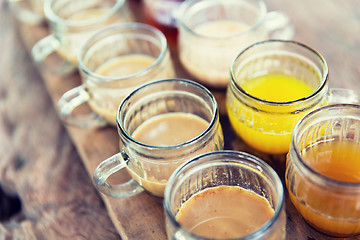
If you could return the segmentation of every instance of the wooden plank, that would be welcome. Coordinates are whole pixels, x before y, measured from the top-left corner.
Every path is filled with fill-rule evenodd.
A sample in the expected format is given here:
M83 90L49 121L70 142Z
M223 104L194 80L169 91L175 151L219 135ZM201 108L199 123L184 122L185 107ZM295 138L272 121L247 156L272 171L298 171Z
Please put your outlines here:
M331 76L330 86L351 88L360 94L360 85L356 83L360 78L360 73L357 65L360 59L360 21L358 17L360 13L359 4L354 0L341 2L334 0L320 0L316 1L306 0L299 2L275 0L268 0L267 4L270 10L275 9L290 13L291 18L296 28L295 40L305 43L321 52L328 61ZM162 199L153 197L145 192L130 198L117 199L101 195L114 225L123 239L166 239L165 227L162 205ZM71 127L67 126L68 132L81 157L87 172L91 178L94 170L100 162L118 151L118 136L116 130L110 127L90 130ZM285 156L272 156L261 153L249 148L238 138L234 134L229 124L225 112L224 101L225 91L212 90L219 103L222 115L221 121L225 135L225 148L249 152L263 159L271 164L284 180ZM287 239L333 239L316 231L305 223L287 197L286 202L287 220ZM80 77L76 74L65 76L57 76L42 69L40 72L54 105L61 95L69 89L80 84ZM43 27L32 27L25 25L19 25L20 32L29 51L36 41L47 34L47 29ZM176 49L173 49L172 55L177 69L178 76L190 78L181 67L177 58ZM126 178L124 174L118 177L120 181ZM352 239L360 239L359 236Z
M0 9L0 50L1 54L0 65L0 182L7 195L18 196L21 201L21 211L10 219L1 217L0 228L0 239L87 239L91 240L106 239L116 240L120 238L107 213L105 206L94 188L86 170L66 130L59 119L43 81L38 71L31 62L31 58L23 44L20 36L15 23L6 4L1 0ZM3 204L5 199L0 194L0 216L6 206L11 207L13 202L9 201L7 206ZM29 36L41 36L36 32L28 32Z

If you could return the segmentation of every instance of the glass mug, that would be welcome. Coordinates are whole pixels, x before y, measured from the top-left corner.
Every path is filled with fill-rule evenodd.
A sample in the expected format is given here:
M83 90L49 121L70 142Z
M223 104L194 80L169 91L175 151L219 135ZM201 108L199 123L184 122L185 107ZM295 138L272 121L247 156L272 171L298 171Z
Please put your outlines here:
M12 12L15 17L21 21L25 23L36 25L42 23L44 20L43 4L44 0L8 0L9 5Z
M33 59L38 63L43 63L50 54L56 51L64 60L60 65L56 63L55 70L51 65L47 67L53 71L59 73L65 73L74 69L77 65L77 57L82 46L90 36L100 29L115 23L126 22L131 21L132 17L129 11L125 0L44 0L44 14L50 26L51 32L48 36L40 40L33 46L32 53Z
M285 232L286 218L283 187L280 179L274 170L266 163L253 155L241 152L231 151L217 151L199 156L181 165L171 176L165 189L164 200L164 205L166 220L166 227L168 239L207 239L280 240L285 240L286 230ZM254 229L244 233L247 227ZM271 209L272 215L265 214ZM234 223L228 220L233 219ZM208 195L203 194L208 192Z
M286 171L286 183L291 201L306 221L316 229L326 234L338 237L347 237L360 234L360 213L359 209L360 195L360 106L349 104L338 104L327 106L314 110L302 118L295 126L290 149L287 156Z
M192 81L183 79L165 79L146 84L138 88L125 98L119 108L116 120L120 139L120 152L102 162L94 172L94 181L98 189L105 194L116 197L128 197L136 194L144 189L155 196L162 197L167 180L175 169L184 162L204 153L223 149L223 135L219 120L218 106L214 97L205 87ZM124 167L132 178L129 182L117 185L112 185L106 182L110 175ZM179 118L184 120L176 122Z
M67 92L59 99L58 106L61 119L66 123L80 127L98 127L109 123L116 126L116 115L119 104L129 93L139 86L145 83L156 80L175 77L175 75L167 44L166 39L160 31L153 27L145 24L137 23L123 23L108 27L98 32L87 41L80 52L79 59L79 69L83 83ZM88 114L77 114L74 110L80 107L86 101L93 111Z
M253 43L270 38L292 39L294 29L287 16L280 12L274 11L268 13L265 4L262 0L186 0L181 6L178 13L179 33L179 55L181 63L189 73L202 83L213 87L224 88L229 84L229 69L232 61L238 52Z
M144 0L145 17L146 23L154 26L163 32L166 37L170 45L175 45L177 41L178 32L177 15L177 11L180 5L184 0Z
M226 102L229 119L234 130L248 145L262 152L273 154L283 154L288 152L293 128L303 115L314 109L330 103L341 102L358 103L358 97L353 91L344 89L328 89L328 67L324 58L316 51L305 45L293 41L269 40L254 44L243 51L234 59L230 70L231 80L227 92Z

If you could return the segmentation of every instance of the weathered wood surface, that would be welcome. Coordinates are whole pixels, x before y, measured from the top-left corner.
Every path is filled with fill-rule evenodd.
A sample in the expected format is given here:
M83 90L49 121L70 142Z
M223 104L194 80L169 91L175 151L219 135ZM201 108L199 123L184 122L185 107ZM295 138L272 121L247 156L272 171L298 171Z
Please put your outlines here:
M0 7L0 110L0 182L8 194L17 194L22 202L22 211L11 219L0 223L0 239L94 239L120 239L120 238L109 217L102 201L94 188L81 160L66 130L60 122L46 88L25 47L22 42L17 25L12 18L4 0L0 0Z
M59 97L67 90L81 83L78 75L57 76L41 69L38 74L27 53L36 41L47 34L46 26L36 27L13 22L4 0L0 0L0 47L1 51L0 104L0 183L10 192L18 194L22 202L22 213L8 221L0 224L0 239L10 238L31 239L120 239L118 232L123 239L166 239L165 234L162 200L145 193L126 199L116 199L100 195L107 208L107 212L102 204L98 194L91 182L91 176L95 168L100 162L118 151L118 135L114 128L90 130L62 126L57 116L54 105ZM350 88L360 94L360 29L360 3L356 0L339 1L335 0L308 0L298 1L266 0L269 10L278 10L288 13L296 28L295 40L305 43L317 50L324 56L328 63L330 71L330 87L343 87ZM287 198L286 207L288 217L287 226L287 239L295 240L332 239L308 227ZM221 118L225 134L225 148L250 152L269 162L277 171L282 178L284 174L284 156L268 156L248 148L232 131L224 114ZM223 91L213 91L219 102L222 114L224 112ZM188 77L181 67L177 65L178 77ZM178 62L176 54L173 59Z

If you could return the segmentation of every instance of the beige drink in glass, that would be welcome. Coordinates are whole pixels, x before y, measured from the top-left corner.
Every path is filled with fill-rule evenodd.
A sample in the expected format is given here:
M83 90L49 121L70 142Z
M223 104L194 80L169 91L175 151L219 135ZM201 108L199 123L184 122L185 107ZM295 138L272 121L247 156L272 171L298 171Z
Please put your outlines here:
M293 34L293 28L287 16L279 12L267 12L264 2L260 0L229 0L225 1L221 0L189 0L182 3L178 13L179 31L179 52L180 60L185 69L200 82L211 87L225 88L229 82L229 71L232 60L238 52L244 49L252 43L272 37L290 39Z
M221 85L225 86L229 81L229 75L224 73L229 71L229 60L234 56L234 52L238 51L240 46L234 42L232 47L225 49L208 46L210 48L199 48L195 45L184 48L181 50L180 57L181 61L189 73L199 79L207 79L206 84L213 85ZM230 45L231 37L246 32L251 27L241 22L226 20L217 20L214 21L203 23L193 29L195 33L204 37L205 38L216 38L218 42L218 45ZM213 56L214 52L219 52L218 56L214 58ZM201 56L201 60L199 62L199 58L193 56ZM207 67L216 65L218 67ZM208 69L205 72L204 69Z
M58 73L67 72L72 66L73 70L77 65L77 58L81 48L88 39L97 31L113 24L131 21L133 18L130 13L125 0L67 0L45 0L44 5L44 12L51 31L50 35L42 39L35 44L32 50L32 55L35 61L46 68ZM61 63L54 66L47 64L46 60L50 54L56 52L65 60Z
M147 55L139 54L129 54L129 55L117 57L113 59L107 61L101 65L96 69L95 73L102 76L113 77L131 75L135 74L149 68L156 60L156 58ZM89 103L94 112L105 118L107 121L116 126L116 105L119 103L115 103L113 108L111 109L96 103L90 100ZM118 82L120 83L115 88L123 88L127 89L132 87L134 83L131 81ZM169 71L164 77L173 76L171 68ZM94 86L94 91L96 91L96 86ZM90 89L92 88L90 84Z
M271 219L274 215L274 210L265 198L243 188L232 186L218 186L203 190L194 195L183 204L176 215L176 220L187 229L197 235L213 239L234 239L248 235L255 231Z
M58 104L62 120L67 123L80 127L88 127L101 126L107 124L116 125L116 114L119 105L126 95L139 86L145 83L156 80L174 77L175 76L165 37L160 31L148 25L139 23L124 23L122 24L114 25L98 32L85 44L79 56L79 68L83 84L65 93L60 99ZM91 109L90 113L82 115L77 115L75 110L79 108L83 103L88 103Z
M285 230L286 218L284 200L284 190L280 179L274 170L263 161L252 155L246 153L234 151L218 151L200 155L183 164L175 170L169 179L164 195L164 206L168 239L177 240L185 239L194 240L222 239L255 240L285 240Z
M205 87L192 81L183 79L166 79L149 83L141 86L128 95L120 105L116 119L120 140L120 152L102 162L94 172L94 181L101 192L114 197L128 197L145 190L155 196L162 197L168 179L175 169L181 164L203 153L215 151L223 149L223 136L219 120L218 109L216 101L212 95ZM125 168L132 178L130 181L122 184L112 185L106 181L113 173ZM118 175L124 175L120 171Z
M195 138L205 131L209 124L209 122L193 114L185 113L168 113L148 119L137 128L132 135L133 138L139 142L149 145L160 146L173 146L187 142ZM161 169L160 172L158 167L153 167L149 166L147 172L146 178L141 177L128 168L127 169L131 176L146 189L153 194L157 196L162 196L169 176L169 172L173 172L175 169L171 167ZM210 151L213 149L211 145L207 145L202 151Z
M194 30L195 33L209 37L229 37L246 32L251 27L244 23L228 20L216 20L218 21L213 21L205 23L200 24L200 25L195 27Z

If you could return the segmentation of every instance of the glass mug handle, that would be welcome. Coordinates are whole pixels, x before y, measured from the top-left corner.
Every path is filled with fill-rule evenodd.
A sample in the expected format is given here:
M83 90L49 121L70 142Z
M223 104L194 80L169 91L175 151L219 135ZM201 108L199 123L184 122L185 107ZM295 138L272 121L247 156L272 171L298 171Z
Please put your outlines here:
M114 173L126 167L129 160L129 158L126 153L123 151L116 154L100 163L96 169L95 169L93 177L95 184L99 191L107 195L114 197L120 198L133 196L145 190L132 178L128 181L124 183L115 185L110 184L106 182L109 177Z
M351 104L358 104L360 101L359 102L359 97L355 91L349 89L339 88L331 88L329 92L328 99L328 104L346 103Z
M51 34L41 39L37 42L35 44L32 49L32 56L36 63L37 62L38 63L44 61L45 58L52 53L56 51L56 50L59 46L59 42L58 41L54 36L55 35Z
M269 32L270 38L276 39L289 40L293 38L294 34L294 27L290 20L288 16L281 12L277 11L272 11L268 13L267 13L265 21L266 28Z
M56 64L54 67L50 66L49 66L45 63L45 59L51 54L53 53L59 48L60 44L53 34L51 34L41 39L37 42L35 44L32 49L31 54L34 61L45 69L50 70L50 72L58 74L67 74L72 72L75 70L75 66L65 60L61 60L61 62Z
M81 105L85 103L89 100L89 95L85 88L83 84L70 90L65 93L61 97L58 102L58 107L59 113L61 120L67 124L83 128L87 128L100 127L107 125L107 121L103 118L93 112L86 114L74 114L73 111Z

